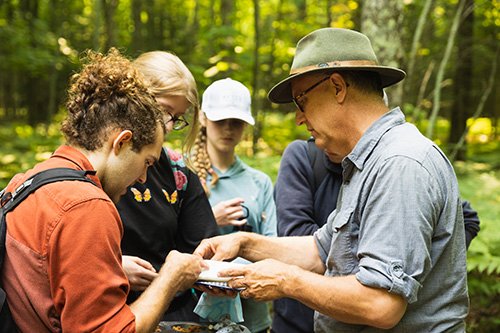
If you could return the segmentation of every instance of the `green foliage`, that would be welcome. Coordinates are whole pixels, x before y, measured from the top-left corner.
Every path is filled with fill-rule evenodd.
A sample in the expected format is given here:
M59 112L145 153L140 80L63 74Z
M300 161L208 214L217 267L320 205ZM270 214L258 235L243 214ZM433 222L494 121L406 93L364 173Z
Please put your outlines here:
M47 159L55 149L62 142L58 124L44 125L40 125L33 127L17 123L3 124L0 127L0 142L3 142L0 146L0 188L5 187L14 174L25 171L33 166L37 163Z

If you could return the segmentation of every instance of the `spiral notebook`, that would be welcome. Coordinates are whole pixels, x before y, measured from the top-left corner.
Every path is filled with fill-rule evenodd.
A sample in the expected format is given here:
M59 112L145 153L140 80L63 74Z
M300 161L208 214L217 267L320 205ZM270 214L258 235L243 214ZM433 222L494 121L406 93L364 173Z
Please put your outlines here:
M209 269L202 271L198 279L198 280L194 283L223 289L238 290L242 290L245 288L233 288L228 285L227 282L235 277L222 277L218 276L218 272L226 269L245 266L245 264L240 263L220 261L210 260L203 260L208 265Z

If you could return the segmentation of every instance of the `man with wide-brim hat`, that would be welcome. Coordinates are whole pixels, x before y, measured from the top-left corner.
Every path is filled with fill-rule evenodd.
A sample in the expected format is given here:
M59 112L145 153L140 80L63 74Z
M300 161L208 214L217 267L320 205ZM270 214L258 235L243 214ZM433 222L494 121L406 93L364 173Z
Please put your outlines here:
M237 278L229 282L232 287L244 289L241 296L267 300L287 297L295 299L316 310L315 332L375 332L388 329L394 332L464 332L468 305L465 257L465 238L457 182L452 166L440 149L421 134L415 126L405 122L405 116L399 108L389 110L383 100L383 89L404 79L404 71L379 65L368 38L359 32L343 29L326 28L314 31L299 41L290 76L271 89L268 99L277 103L296 103L296 125L304 124L332 162L341 163L343 171L343 182L336 209L329 217L326 225L310 236L271 239L243 233L213 238L203 242L195 252L207 258L223 259L241 256L256 263L224 273Z
M336 71L347 71L345 70L372 72L378 73L381 81L381 87L384 88L397 83L404 79L406 73L398 68L383 66L379 65L377 58L373 50L369 39L364 35L356 31L343 29L326 28L320 29L304 37L298 42L295 57L294 57L289 76L274 86L270 91L268 96L271 101L279 104L292 102L293 98L291 86L292 81L304 76L317 73L326 74Z

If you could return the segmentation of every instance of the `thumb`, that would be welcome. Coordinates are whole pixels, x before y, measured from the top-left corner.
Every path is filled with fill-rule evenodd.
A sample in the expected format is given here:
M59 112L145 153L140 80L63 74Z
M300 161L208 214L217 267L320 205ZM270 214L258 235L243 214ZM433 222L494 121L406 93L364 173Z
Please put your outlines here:
M138 258L138 260L136 261L138 265L142 266L144 268L153 272L156 272L155 268L153 267L151 263L145 260Z

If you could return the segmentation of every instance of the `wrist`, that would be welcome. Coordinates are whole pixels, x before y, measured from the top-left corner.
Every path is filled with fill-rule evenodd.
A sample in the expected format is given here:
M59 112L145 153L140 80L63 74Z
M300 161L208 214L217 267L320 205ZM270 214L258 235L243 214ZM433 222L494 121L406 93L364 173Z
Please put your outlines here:
M300 283L300 277L303 273L303 271L300 267L293 265L289 265L289 269L283 272L283 282L279 286L279 291L284 297L295 298L302 292L302 287Z
M183 279L182 275L182 271L179 266L172 267L172 264L169 268L168 265L163 265L160 271L158 276L155 280L159 280L161 286L169 286L164 290L168 293L176 293L181 288Z
M255 233L247 232L238 232L236 234L238 238L239 251L238 255L246 259L254 261L251 258L251 251L253 247L252 245L254 242L253 237L254 239Z

